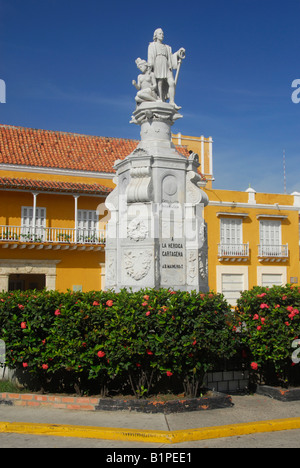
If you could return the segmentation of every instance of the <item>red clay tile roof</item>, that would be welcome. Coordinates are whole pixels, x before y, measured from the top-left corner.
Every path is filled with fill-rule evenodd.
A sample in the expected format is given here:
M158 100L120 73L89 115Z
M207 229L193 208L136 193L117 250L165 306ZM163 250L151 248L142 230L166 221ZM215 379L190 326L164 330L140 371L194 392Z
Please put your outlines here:
M0 125L0 164L9 164L36 167L100 172L107 173L114 173L113 166L117 159L123 159L133 151L138 146L138 140L84 135L63 132L34 129L4 125ZM184 147L176 147L184 156L188 157L188 150Z
M38 180L19 178L0 177L0 190L2 189L33 190L43 191L50 192L81 193L97 195L107 195L113 190L100 184L94 184L76 183L56 181Z

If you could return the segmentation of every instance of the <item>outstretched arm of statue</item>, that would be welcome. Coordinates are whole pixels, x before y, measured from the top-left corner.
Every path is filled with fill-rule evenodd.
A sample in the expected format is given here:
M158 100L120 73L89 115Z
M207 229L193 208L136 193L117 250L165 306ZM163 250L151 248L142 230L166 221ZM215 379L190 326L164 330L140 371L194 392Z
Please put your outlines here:
M136 89L139 90L141 89L141 86L138 78L138 83L134 80L132 80L132 85L135 86Z

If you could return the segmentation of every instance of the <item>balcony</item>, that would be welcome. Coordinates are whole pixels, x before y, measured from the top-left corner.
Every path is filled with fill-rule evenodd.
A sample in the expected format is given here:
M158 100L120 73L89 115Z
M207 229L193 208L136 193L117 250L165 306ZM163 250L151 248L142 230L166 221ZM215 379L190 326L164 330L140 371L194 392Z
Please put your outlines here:
M258 246L258 257L260 262L264 261L275 262L286 262L289 256L288 244L284 245L265 245L261 244L259 245Z
M247 261L249 258L249 243L245 243L247 244L218 244L218 255L219 261Z
M7 248L14 249L18 248L22 249L26 248L31 249L61 250L101 250L104 246L106 237L105 230L85 229L77 228L79 229L52 228L15 226L0 226L0 245L3 248Z

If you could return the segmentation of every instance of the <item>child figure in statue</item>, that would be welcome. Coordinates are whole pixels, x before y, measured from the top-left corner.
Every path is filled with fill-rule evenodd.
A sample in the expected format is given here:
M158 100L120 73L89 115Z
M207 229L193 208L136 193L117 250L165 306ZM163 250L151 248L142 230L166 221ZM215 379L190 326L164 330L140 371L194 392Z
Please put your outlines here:
M139 58L135 61L138 68L142 73L138 77L137 82L133 79L132 83L138 91L138 92L135 98L137 105L145 101L157 101L158 97L156 93L157 85L156 79L154 74L151 70L151 66L144 60Z

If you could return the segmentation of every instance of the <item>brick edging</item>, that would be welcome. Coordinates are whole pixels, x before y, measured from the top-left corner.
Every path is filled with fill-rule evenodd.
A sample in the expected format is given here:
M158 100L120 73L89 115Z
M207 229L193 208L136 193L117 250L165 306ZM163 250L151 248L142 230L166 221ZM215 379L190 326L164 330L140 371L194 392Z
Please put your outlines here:
M97 406L99 405L99 398L91 397L78 397L66 396L48 395L32 394L14 393L4 392L0 394L0 405L36 407L50 407L58 409L84 410L87 411L95 411Z
M93 397L76 397L60 395L52 395L30 394L4 392L0 394L0 405L34 407L50 407L58 409L96 411L123 411L125 410L149 413L163 413L167 414L175 412L176 413L232 407L233 405L230 395L228 395L216 392L212 392L212 396L205 396L197 398L181 399L171 401L153 400L155 401L121 399L116 401L108 399Z

